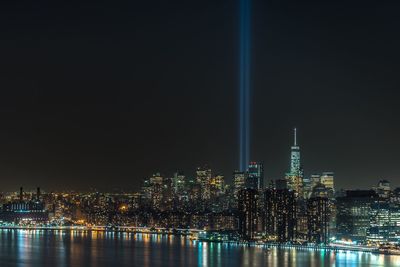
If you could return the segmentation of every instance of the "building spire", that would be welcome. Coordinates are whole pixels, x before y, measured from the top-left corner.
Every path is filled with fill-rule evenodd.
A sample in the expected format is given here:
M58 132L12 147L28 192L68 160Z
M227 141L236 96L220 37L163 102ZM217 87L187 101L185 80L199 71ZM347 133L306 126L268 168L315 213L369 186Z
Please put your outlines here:
M297 128L294 128L294 146L297 146Z

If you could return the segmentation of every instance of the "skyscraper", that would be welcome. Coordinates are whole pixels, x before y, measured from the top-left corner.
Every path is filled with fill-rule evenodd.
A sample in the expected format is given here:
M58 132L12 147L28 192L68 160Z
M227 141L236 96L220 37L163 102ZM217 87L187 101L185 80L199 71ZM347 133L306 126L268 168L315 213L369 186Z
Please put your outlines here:
M220 174L218 174L213 177L212 176L211 183L211 196L214 197L218 196L222 194L223 194L224 190L224 184L225 186L224 180L224 176Z
M383 243L398 243L400 240L400 204L390 203L384 199L379 200L371 204L370 226L367 232L367 240L372 242Z
M246 240L250 240L254 239L257 230L258 220L258 209L257 205L258 201L258 191L255 189L246 188L239 191L238 203L239 217L239 230L242 236Z
M321 183L321 175L319 174L312 174L310 177L310 184L311 182L310 190L310 194L312 190L317 184Z
M378 199L378 195L372 190L346 190L346 196L336 198L337 204L337 213L336 217L337 231L337 236L340 238L349 238L353 240L360 240L364 241L367 235L367 231L370 227L370 223L371 205Z
M209 200L211 197L211 185L212 173L210 168L206 166L205 167L201 167L197 168L196 173L196 179L198 184L200 184L201 190L201 198L204 200Z
M314 190L317 187L321 188L321 185L324 186L329 198L333 198L334 196L335 191L334 186L334 173L332 172L324 172L320 175L321 174L313 174L307 179L303 178L303 191L305 198L309 198L311 194Z
M297 210L296 201L295 197L294 192L287 189L275 189L266 189L264 193L264 223L265 231L269 239L274 240L281 242L285 242L294 240L296 232L297 222L296 224Z
M308 199L310 196L312 189L312 187L311 178L306 176L304 177L303 178L303 197L306 199Z
M334 173L332 172L323 172L320 178L320 183L324 185L325 185L326 188L331 191L332 196L333 198L334 190Z
M240 171L236 171L233 173L234 187L234 191L233 189L234 196L236 199L238 198L238 194L240 190L245 188L245 184L247 173L245 172Z
M175 196L177 195L181 195L183 192L185 188L185 175L181 172L178 171L174 173L174 176L172 180L173 188L173 192Z
M160 173L154 173L150 179L150 194L152 207L155 209L160 209L162 204L163 192L163 180L164 180Z
M302 196L303 176L303 171L301 166L300 153L300 148L297 143L297 130L298 129L294 128L294 143L292 147L291 146L290 168L289 173L287 173L286 178L288 182L288 188L295 191L298 195L298 196Z
M260 190L264 188L264 172L263 165L262 163L254 162L250 162L248 169L248 174L246 180L246 187L255 189Z
M324 197L311 197L307 202L308 239L308 241L318 243L316 244L324 243L328 243L329 239L329 235L330 211L330 207L328 198Z

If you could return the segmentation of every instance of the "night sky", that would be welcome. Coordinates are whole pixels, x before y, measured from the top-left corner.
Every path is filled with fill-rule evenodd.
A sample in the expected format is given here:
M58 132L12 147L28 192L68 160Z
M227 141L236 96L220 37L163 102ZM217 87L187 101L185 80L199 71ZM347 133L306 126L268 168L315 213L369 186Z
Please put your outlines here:
M190 177L196 167L207 163L216 171L230 178L232 171L238 168L238 83L239 19L238 2L230 0L165 1L132 1L125 3L115 1L71 2L53 1L49 4L37 2L5 1L0 4L0 191L15 190L20 186L30 187L41 186L48 190L97 188L104 191L113 188L138 189L143 179L158 170L169 176L175 169L181 169ZM252 28L252 100L251 159L264 162L266 178L281 178L288 169L293 126L298 128L303 163L306 175L316 172L335 171L337 187L369 188L383 178L390 180L393 186L400 186L400 91L400 5L392 1L276 1L254 0L253 5Z

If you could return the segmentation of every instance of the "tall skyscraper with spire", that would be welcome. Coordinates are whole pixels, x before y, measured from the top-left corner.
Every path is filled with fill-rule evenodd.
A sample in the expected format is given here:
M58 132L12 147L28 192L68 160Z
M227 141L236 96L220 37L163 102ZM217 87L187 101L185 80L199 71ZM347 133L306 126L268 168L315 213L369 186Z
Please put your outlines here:
M300 148L297 143L297 130L298 129L294 128L294 143L292 147L291 146L290 168L289 172L286 175L287 182L289 189L296 191L296 193L300 196L302 195L303 175L303 171L301 166L300 153Z

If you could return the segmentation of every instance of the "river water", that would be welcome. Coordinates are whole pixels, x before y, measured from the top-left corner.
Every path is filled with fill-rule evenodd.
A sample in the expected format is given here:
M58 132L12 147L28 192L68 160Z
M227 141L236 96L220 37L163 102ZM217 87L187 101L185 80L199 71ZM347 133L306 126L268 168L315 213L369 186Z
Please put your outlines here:
M274 248L268 254L261 247L248 247L241 245L232 245L217 243L201 243L182 237L162 235L102 232L54 231L37 230L0 230L0 266L34 267L61 266L82 266L87 267L96 266L110 266L114 267L123 266L136 266L140 267L159 266L210 266L214 267L225 266L231 267L240 266L272 266L277 267L296 266L400 266L400 256L390 256L353 252L329 252L309 250L281 249Z

